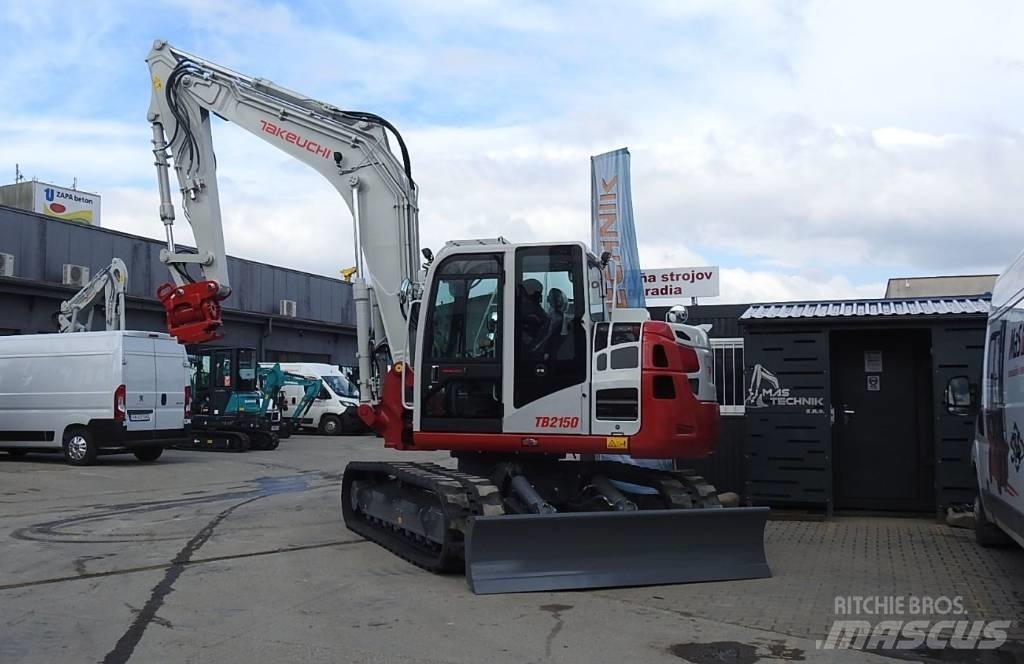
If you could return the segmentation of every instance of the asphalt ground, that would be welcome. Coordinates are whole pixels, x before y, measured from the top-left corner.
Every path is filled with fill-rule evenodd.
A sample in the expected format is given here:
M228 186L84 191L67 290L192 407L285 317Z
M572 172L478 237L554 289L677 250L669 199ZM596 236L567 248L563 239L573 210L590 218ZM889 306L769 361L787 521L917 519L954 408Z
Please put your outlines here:
M557 593L475 596L459 575L436 576L416 568L344 529L338 508L339 478L347 461L408 459L449 463L447 455L385 451L378 438L294 436L274 451L230 453L169 451L156 463L143 465L130 456L104 456L96 466L74 469L55 457L29 455L15 460L0 453L0 662L393 662L412 663L597 662L752 663L760 661L891 662L895 661L1022 662L1020 621L1024 613L1024 551L1016 548L985 550L974 545L971 534L926 520L846 517L827 522L772 521L765 534L773 578L764 580ZM837 597L901 597L959 598L965 620L1014 620L1008 644L996 652L926 648L884 653L817 649L837 618L877 619L878 615L837 615Z

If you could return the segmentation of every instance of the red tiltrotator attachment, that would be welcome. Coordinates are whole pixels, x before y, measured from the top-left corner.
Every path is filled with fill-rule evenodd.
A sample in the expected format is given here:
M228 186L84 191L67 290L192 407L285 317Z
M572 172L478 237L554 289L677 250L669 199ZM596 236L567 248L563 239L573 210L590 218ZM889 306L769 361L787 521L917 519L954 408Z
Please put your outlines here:
M177 286L168 282L158 288L157 296L165 308L168 333L183 344L197 344L221 338L223 334L221 330L222 324L219 301L223 299L217 282L207 280Z

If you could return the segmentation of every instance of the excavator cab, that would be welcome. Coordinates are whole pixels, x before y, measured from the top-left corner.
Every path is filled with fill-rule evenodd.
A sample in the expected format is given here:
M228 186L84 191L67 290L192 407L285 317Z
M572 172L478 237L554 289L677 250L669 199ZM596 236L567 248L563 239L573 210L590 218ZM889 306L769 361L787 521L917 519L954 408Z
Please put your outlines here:
M410 370L400 379L413 384L410 399L415 407L404 413L405 428L382 430L387 445L401 449L443 449L458 452L564 454L624 453L640 458L702 458L711 453L718 434L718 408L710 369L711 357L704 333L697 328L650 320L645 309L608 309L603 285L602 264L582 243L518 245L498 240L449 243L430 266L415 327L416 337ZM693 335L704 335L704 345L691 343ZM400 380L397 375L383 377L385 383Z

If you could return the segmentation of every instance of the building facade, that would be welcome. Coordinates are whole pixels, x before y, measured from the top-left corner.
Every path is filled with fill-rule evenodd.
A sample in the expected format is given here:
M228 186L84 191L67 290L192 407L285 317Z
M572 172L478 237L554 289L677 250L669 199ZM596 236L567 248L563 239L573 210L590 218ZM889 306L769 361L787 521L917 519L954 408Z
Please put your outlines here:
M92 275L109 264L112 258L120 257L128 267L126 323L130 329L166 331L163 309L155 295L158 286L171 280L167 268L158 258L163 242L111 230L64 221L13 208L0 206L0 254L7 254L0 282L0 334L24 334L56 331L55 317L61 302L78 292L79 286L65 284L66 265L87 267ZM340 280L231 257L227 258L232 290L231 296L223 302L224 338L210 345L253 347L263 361L305 361L347 366L355 365L355 317L350 285ZM294 302L294 316L282 314L282 301ZM102 326L102 316L97 316L96 326Z

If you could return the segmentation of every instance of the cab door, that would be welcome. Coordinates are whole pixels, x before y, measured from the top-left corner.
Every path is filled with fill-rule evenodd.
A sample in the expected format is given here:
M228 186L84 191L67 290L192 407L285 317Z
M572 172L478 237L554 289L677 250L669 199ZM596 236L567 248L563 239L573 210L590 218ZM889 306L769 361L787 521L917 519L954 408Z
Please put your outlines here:
M438 432L500 432L502 428L502 370L503 342L501 333L504 277L503 255L478 253L448 256L438 265L428 297L423 342L422 370L419 376L422 406L419 430Z
M524 246L515 249L514 274L513 338L508 345L513 354L511 410L506 414L504 427L507 432L532 433L584 434L589 432L589 419L586 414L589 347L588 334L589 311L586 302L587 286L584 269L586 265L582 246L565 245Z
M226 413L231 396L237 388L235 384L236 372L232 349L214 349L212 353L212 365L211 380L209 392L209 412L213 415L222 415Z

